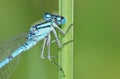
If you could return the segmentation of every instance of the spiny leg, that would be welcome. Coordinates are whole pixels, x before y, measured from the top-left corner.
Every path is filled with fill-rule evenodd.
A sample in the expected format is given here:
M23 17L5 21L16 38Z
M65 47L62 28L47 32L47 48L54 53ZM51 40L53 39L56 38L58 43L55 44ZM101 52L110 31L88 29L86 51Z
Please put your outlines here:
M57 25L55 26L62 34L66 35L67 32L68 34L68 32L73 25L73 24L74 23L70 24L65 32L58 26Z
M47 37L48 37L47 40L48 53L48 57L47 55L48 60L52 61L51 60L50 49L50 38L51 40L50 32Z
M50 43L51 37L49 32L47 39L48 52L48 57L47 55L48 60L54 64L60 69L63 74L64 78L65 76L65 74L63 68L61 66L51 59L52 56L50 54Z
M48 60L52 61L50 60L52 59L50 58L54 56L50 56L52 55L50 53L50 45L51 43L50 42L51 38L50 33L46 36L48 37L45 37L42 47L42 49L41 58L45 58L44 53L45 46L47 45L48 51L48 55L47 56Z
M61 45L64 46L71 43L72 42L74 41L72 40L70 40L66 42Z
M44 51L47 39L47 36L44 40L41 53L41 58L45 58L44 55Z
M64 71L62 67L57 63L55 61L51 60L52 63L56 65L63 74L63 78L64 77L66 76Z
M74 23L70 24L65 32L64 36L63 37L68 33L70 29L73 25L73 24Z
M55 26L62 34L66 34L65 33L58 25L54 23L53 26Z
M58 39L63 39L61 38L65 37L65 35L69 32L70 28L74 25L72 24L74 23L70 24L65 32L61 31L62 29L58 27L60 26L55 25L56 28L63 34L65 34L63 36ZM51 41L51 43L53 43L57 41L58 40L55 40ZM72 41L74 40L69 40Z

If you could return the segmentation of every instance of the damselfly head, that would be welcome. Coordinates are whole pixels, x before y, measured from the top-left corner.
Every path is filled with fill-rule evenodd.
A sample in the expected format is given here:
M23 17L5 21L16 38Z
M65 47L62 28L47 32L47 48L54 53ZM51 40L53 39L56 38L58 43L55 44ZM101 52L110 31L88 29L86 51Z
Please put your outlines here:
M60 16L56 14L52 14L48 12L44 14L44 20L48 21L51 20L55 22L55 23L59 25L64 24L66 23L66 19L62 16Z

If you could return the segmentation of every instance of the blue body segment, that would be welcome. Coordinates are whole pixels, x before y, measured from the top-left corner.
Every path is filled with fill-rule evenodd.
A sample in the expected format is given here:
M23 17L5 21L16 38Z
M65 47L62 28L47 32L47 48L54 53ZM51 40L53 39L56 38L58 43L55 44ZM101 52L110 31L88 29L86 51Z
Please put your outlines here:
M1 68L8 63L15 57L19 55L20 53L25 51L28 50L38 42L46 37L49 32L52 31L50 27L46 27L51 25L50 24L49 21L47 24L47 22L44 24L38 24L38 26L33 26L30 30L30 32L28 34L28 38L27 42L20 47L9 56L6 58L1 62L0 63L0 68ZM45 29L40 29L43 28Z
M61 25L65 23L65 18L61 16L54 14L47 13L44 15L44 19L45 21L41 23L35 25L31 27L29 31L27 36L25 37L27 37L27 41L19 47L9 55L7 56L8 57L1 60L0 61L0 68L1 68L3 67L11 61L17 56L23 52L28 50L39 42L40 40L45 39L45 45L46 43L46 39L47 41L47 45L50 46L50 32L53 31L57 41L58 45L60 45L57 37L56 32L54 28L56 27L57 29L63 33L65 33L57 26L60 25ZM49 50L48 53L51 53L50 52ZM50 57L50 54L49 55L48 57Z

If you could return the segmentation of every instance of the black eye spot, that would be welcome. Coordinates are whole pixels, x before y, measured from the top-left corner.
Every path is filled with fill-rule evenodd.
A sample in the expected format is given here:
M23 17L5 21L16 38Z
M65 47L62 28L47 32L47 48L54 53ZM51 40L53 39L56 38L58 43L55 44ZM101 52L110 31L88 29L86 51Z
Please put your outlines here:
M64 17L61 17L61 19L64 19Z

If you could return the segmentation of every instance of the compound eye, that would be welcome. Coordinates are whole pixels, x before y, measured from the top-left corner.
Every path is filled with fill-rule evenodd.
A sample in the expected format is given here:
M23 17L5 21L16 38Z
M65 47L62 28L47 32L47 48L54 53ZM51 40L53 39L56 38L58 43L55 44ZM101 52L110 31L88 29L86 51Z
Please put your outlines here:
M62 17L57 17L56 19L58 24L65 24L66 21L64 17L60 16Z
M53 16L49 13L45 13L44 16L44 20L50 20L52 17Z

